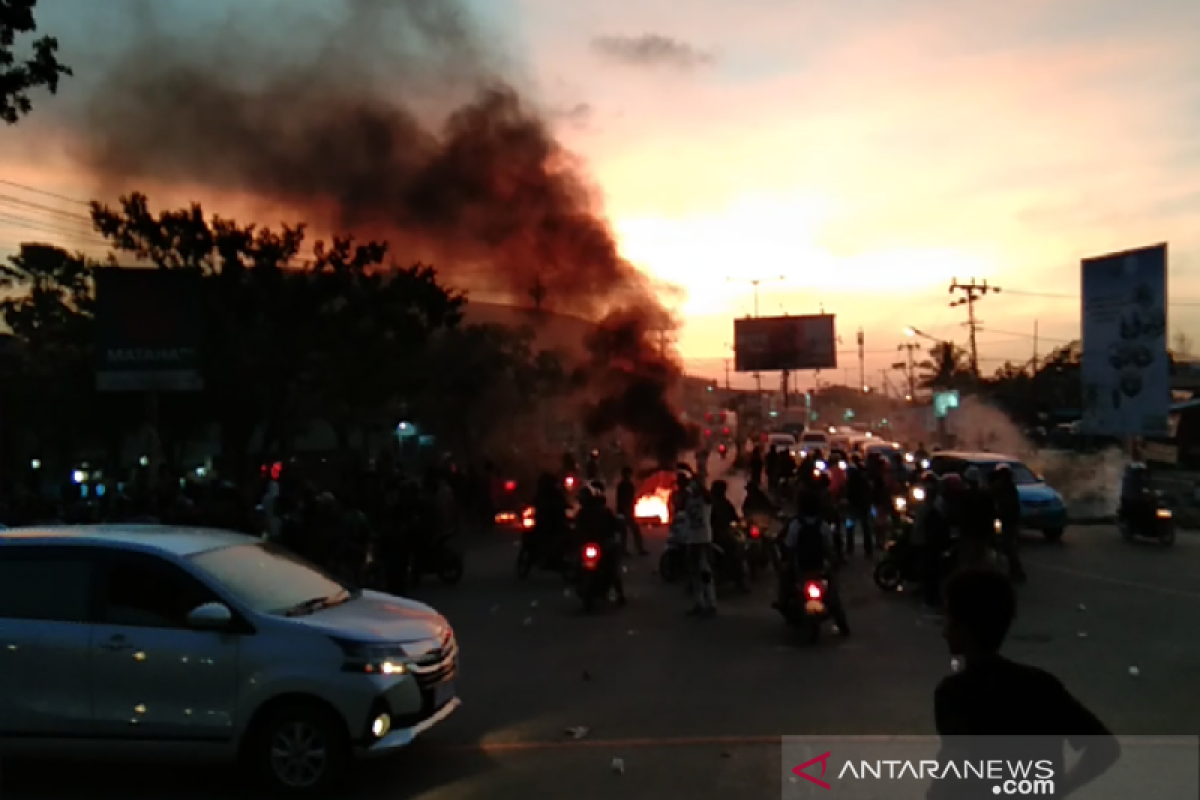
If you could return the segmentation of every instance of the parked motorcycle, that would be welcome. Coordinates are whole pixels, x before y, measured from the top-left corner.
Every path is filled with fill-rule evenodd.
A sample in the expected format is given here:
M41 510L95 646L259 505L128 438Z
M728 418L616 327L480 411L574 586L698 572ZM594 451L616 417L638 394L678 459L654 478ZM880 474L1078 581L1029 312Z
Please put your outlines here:
M451 544L453 534L438 534L423 548L414 554L412 565L412 582L415 586L422 576L435 575L446 585L456 585L462 580L465 570L465 560L461 551Z
M1155 539L1165 546L1172 546L1175 541L1175 525L1172 511L1166 504L1160 492L1147 490L1145 511L1136 518L1132 518L1127 514L1119 514L1118 527L1122 536L1127 541L1132 542L1139 538Z

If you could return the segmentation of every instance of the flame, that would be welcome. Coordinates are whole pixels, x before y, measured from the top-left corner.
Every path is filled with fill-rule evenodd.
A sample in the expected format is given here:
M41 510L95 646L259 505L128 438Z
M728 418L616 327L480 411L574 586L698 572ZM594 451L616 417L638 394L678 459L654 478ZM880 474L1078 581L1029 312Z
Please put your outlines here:
M670 499L671 493L669 489L659 488L652 494L640 497L635 504L634 514L637 519L656 520L663 525L669 524L671 519L670 508Z

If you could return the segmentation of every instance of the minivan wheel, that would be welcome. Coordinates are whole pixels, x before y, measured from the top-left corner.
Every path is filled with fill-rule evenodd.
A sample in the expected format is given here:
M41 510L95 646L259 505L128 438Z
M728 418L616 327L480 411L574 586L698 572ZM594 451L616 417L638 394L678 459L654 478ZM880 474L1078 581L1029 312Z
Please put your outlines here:
M336 783L345 773L350 757L350 747L345 728L332 712L315 703L301 702L285 705L270 713L259 725L255 741L247 755L252 766L268 786L280 793L294 796L309 795L327 788Z

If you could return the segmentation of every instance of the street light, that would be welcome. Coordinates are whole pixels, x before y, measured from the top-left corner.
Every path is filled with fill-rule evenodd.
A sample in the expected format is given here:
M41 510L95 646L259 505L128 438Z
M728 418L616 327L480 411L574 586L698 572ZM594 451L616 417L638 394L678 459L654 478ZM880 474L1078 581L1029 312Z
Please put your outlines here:
M944 340L926 333L915 327L909 326L904 329L905 335L910 338L917 337L923 338L935 342L942 343Z

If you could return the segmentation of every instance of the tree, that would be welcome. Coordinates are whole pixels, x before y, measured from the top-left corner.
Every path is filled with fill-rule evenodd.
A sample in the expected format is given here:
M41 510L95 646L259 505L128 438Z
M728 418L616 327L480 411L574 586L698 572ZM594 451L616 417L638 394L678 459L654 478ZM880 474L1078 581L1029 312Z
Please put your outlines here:
M301 424L322 417L333 425L344 445L350 426L365 427L381 417L394 399L414 383L412 367L431 333L457 323L464 297L439 284L431 267L384 270L387 246L377 241L358 245L350 238L337 238L328 246L318 240L307 259L300 256L306 239L304 226L283 226L278 232L215 216L208 220L200 206L152 214L145 195L135 194L122 199L117 210L93 203L92 214L96 227L117 249L166 269L196 270L203 278L206 326L202 356L206 400L221 426L224 453L244 466L255 430L263 428L263 450L286 455Z
M55 37L44 36L31 42L33 57L19 61L14 49L18 36L36 33L37 29L34 12L37 0L0 0L0 119L11 125L30 112L32 107L30 91L43 87L55 95L61 77L73 75L70 68L57 60L58 41Z
M929 358L918 365L922 373L918 384L924 389L950 389L963 385L971 375L968 351L951 342L939 342L929 348Z
M9 360L18 377L8 388L5 411L10 420L21 419L42 446L60 451L61 456L82 444L98 412L93 401L92 356L93 333L91 262L84 256L45 244L24 244L0 266L0 318L12 332L16 356Z

